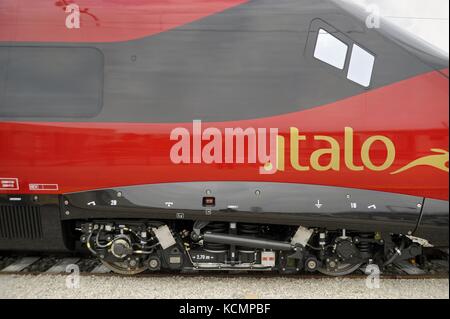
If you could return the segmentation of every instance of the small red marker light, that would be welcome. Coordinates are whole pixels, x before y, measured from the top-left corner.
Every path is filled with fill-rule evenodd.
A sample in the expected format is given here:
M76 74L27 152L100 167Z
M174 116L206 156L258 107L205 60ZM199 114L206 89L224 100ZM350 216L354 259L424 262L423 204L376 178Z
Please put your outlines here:
M211 207L215 206L215 197L203 197L202 205L205 207Z

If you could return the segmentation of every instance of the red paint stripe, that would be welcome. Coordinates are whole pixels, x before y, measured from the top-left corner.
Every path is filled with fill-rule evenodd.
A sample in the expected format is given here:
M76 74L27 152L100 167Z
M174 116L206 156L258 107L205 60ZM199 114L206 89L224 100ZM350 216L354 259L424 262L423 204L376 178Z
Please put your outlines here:
M341 170L320 172L313 171L299 172L288 166L285 172L279 172L274 175L260 175L256 164L190 164L176 165L171 163L169 155L173 142L169 140L170 131L176 126L191 127L192 123L179 124L125 123L70 123L8 122L0 123L0 176L19 178L22 193L34 193L27 188L28 183L58 184L60 193L121 186L169 182L208 181L266 181L338 186L406 194L448 200L448 173L428 166L420 166L400 174L391 176L391 172L422 156L429 155L432 148L448 149L448 130L449 102L448 79L438 72L431 72L359 95L309 110L254 120L214 123L204 123L204 127L213 126L222 130L226 127L278 128L285 136L290 127L296 127L307 136L307 141L301 145L301 156L303 163L315 149L329 146L313 140L313 135L325 135L335 137L343 146L343 131L346 126L355 129L355 164L361 164L359 154L362 143L369 136L379 134L389 137L396 146L396 160L389 170L380 172L366 170L357 172L349 170L341 162ZM376 145L371 153L372 161L378 165L385 160L385 149Z
M113 42L126 41L153 35L184 25L244 3L249 0L112 0L108 1L100 0L8 0L1 0L0 5L0 41L25 42ZM66 4L75 3L80 7L81 27L78 29L67 29L66 24Z

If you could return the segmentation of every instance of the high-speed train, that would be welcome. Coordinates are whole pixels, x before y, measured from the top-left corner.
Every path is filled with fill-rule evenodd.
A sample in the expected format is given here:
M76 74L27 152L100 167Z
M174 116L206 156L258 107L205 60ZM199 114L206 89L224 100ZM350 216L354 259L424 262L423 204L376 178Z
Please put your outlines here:
M305 0L0 0L0 250L12 252L82 252L94 255L115 272L129 275L145 271L255 270L288 273L308 271L341 276L371 264L383 267L396 262L421 259L425 247L448 247L449 227L449 130L449 108L448 55L381 19L375 10L356 7L346 1Z

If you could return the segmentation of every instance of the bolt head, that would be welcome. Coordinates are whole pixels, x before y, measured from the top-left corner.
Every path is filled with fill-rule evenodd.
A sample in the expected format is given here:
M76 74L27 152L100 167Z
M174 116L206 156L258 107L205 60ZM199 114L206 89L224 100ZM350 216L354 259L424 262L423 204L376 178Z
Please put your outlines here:
M314 260L310 260L307 265L309 269L313 269L316 268L317 264Z

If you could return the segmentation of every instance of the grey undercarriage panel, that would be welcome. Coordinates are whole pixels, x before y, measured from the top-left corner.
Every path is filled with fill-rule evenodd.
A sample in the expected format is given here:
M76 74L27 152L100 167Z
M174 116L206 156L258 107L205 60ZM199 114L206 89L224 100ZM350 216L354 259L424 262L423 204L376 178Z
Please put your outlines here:
M334 228L345 228L358 230L377 231L407 232L415 229L420 215L423 198L389 193L336 187L281 183L249 182L191 182L187 183L171 183L125 187L67 194L63 196L66 204L64 210L70 213L61 217L65 219L90 218L149 218L221 220L255 222L253 223L296 224ZM205 205L204 199L212 199L213 204Z
M432 244L448 247L449 241L449 202L447 201L430 199L425 199L422 213L419 225L415 233L416 236L426 238L431 241Z

